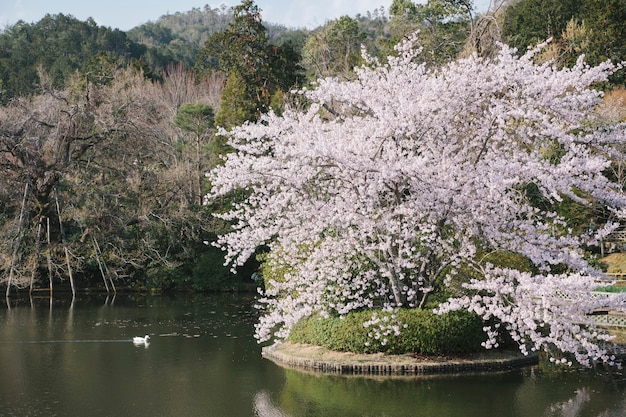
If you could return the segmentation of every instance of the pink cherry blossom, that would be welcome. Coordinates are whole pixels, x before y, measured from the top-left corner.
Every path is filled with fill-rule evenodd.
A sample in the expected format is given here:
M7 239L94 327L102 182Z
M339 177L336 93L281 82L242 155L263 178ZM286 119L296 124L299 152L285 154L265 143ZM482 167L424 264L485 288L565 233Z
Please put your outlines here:
M599 300L590 296L596 280L607 278L588 264L582 250L612 231L624 214L626 199L619 186L602 175L624 142L624 125L609 125L595 116L594 109L603 94L591 87L619 68L609 62L590 68L581 58L573 68L556 68L550 63L534 63L535 49L520 57L504 44L496 58L488 60L475 55L432 70L417 62L416 37L397 46L398 54L383 65L366 56L367 65L357 69L355 80L322 79L314 89L297 92L308 105L288 108L281 115L267 114L257 123L249 123L226 132L235 151L226 156L224 165L208 174L213 187L208 199L243 189L248 197L220 217L233 221L233 231L220 237L218 243L226 252L227 263L240 266L262 244L270 249L270 266L286 271L284 277L271 283L263 295L264 313L256 327L258 340L284 339L297 321L316 312L346 314L353 310L378 307L390 312L398 308L421 308L432 292L449 284L464 291L439 307L440 312L464 308L476 312L495 325L486 326L486 347L494 347L499 330L509 331L524 353L540 350L570 353L582 364L591 360L612 361L601 345L606 338L586 316L597 306L623 308L623 296ZM533 205L524 189L532 183L547 202L556 203L566 196L582 204L596 203L610 209L614 220L577 236L556 212ZM477 257L478 249L516 253L530 260L538 272L534 274L483 265ZM462 272L469 265L483 278L470 280ZM564 265L571 273L551 275L554 265ZM402 332L402 325L390 320L389 332ZM559 149L559 158L547 158L549 149Z

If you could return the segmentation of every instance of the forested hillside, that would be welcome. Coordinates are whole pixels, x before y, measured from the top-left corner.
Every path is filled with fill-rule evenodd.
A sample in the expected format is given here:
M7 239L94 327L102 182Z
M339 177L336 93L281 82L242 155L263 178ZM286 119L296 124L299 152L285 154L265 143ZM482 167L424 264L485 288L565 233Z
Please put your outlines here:
M623 61L626 57L626 1L622 0L523 0L515 2L505 9L502 23L503 41L523 50L550 37L554 39L549 51L549 57L556 60L559 64L571 66L581 54L585 54L587 60L590 64L595 65L606 60L617 62ZM626 77L621 73L612 78L615 84L623 84Z
M48 15L34 25L20 22L6 28L0 35L0 99L4 104L13 97L27 95L40 91L41 76L44 72L55 88L62 88L76 70L94 79L105 76L109 65L112 69L138 63L147 50L146 46L132 41L127 36L125 32L99 26L92 20L80 21L70 16L60 15Z
M165 67L169 61L180 62L189 68L195 64L195 58L208 38L212 34L222 32L227 29L232 19L232 11L224 6L219 8L211 8L207 5L203 9L195 8L190 11L165 15L153 22L149 22L132 29L128 33L128 37L134 41L146 45L151 51L149 60L153 66Z
M244 0L233 9L204 7L170 14L126 32L99 26L92 20L80 21L69 15L49 15L34 24L19 22L0 31L0 262L0 282L8 287L47 286L76 276L89 285L117 284L139 288L211 290L234 287L223 264L223 253L209 244L230 225L211 216L230 209L247 194L242 189L208 203L202 199L211 187L205 175L231 151L217 127L228 128L259 119L271 109L280 114L285 107L300 108L311 104L290 94L292 89L313 88L317 80L326 77L354 81L356 66L387 62L387 57L397 55L394 46L418 30L423 52L413 59L431 71L472 53L489 60L498 54L500 40L518 47L520 52L551 36L556 39L535 58L538 62L552 61L558 68L571 66L583 52L594 65L608 58L616 62L626 59L626 0L571 0L567 2L503 1L486 14L477 14L471 0L431 0L423 4L407 0L394 0L389 10L379 9L359 16L340 16L311 31L264 22L262 12L252 0ZM585 208L566 198L557 208L577 228L587 227L589 216L597 216L598 224L607 220L607 212ZM601 85L604 90L623 86L623 70ZM324 118L337 117L333 101L323 102ZM613 170L610 179L625 181L620 169ZM370 52L369 62L362 57L362 45ZM250 269L240 279L249 283ZM610 117L624 117L615 111Z
M203 8L195 8L190 11L169 14L125 32L99 26L92 20L83 22L69 15L48 15L38 22L32 24L20 22L5 28L0 34L0 99L3 104L15 96L30 95L40 90L40 70L50 77L54 87L61 88L77 70L87 77L105 79L113 71L130 65L155 79L161 79L163 72L167 67L181 64L188 69L194 67L198 55L211 35L226 31L233 18L233 10L225 7L212 8L207 5ZM369 48L375 48L388 37L386 25L387 19L384 11L378 10L365 16L345 17L354 27L348 28L344 22L331 22L328 26L312 31L292 28L264 21L268 43L279 46L289 43L299 55L313 33L337 32L328 39L321 39L319 34L313 42L309 40L307 48L325 48L329 42L332 49L333 43L350 42L350 54L360 55L360 43L364 42Z

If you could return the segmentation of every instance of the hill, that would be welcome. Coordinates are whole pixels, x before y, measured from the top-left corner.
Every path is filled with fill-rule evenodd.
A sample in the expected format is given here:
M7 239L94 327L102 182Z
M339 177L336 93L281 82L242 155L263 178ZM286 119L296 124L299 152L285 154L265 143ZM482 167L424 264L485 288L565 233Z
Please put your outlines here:
M69 14L47 15L37 23L29 24L22 21L6 28L0 35L0 102L5 103L13 97L33 94L39 90L42 83L38 74L42 69L47 75L52 87L62 87L67 79L77 70L87 72L101 68L105 62L119 66L126 66L135 61L140 60L147 50L146 46L130 40L123 31L97 25L92 18L82 22Z

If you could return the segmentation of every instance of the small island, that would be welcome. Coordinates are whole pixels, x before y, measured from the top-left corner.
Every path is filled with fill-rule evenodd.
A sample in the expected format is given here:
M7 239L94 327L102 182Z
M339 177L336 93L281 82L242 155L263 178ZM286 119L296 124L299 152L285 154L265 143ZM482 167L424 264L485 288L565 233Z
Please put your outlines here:
M408 354L398 355L390 355L381 353L371 354L361 354L346 352L336 352L319 346L285 342L274 346L266 347L262 350L263 357L288 368L332 374L367 376L382 376L389 377L492 372L506 371L521 367L534 365L538 364L538 355L523 356L519 351L510 350L502 351L486 351L458 356L435 356Z

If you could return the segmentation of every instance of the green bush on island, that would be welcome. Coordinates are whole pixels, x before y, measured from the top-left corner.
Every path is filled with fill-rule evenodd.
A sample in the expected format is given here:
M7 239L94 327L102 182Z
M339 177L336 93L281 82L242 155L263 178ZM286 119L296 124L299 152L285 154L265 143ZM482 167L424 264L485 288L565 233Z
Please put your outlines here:
M626 286L620 285L611 285L609 286L605 286L596 288L595 291L600 292L617 293L626 292Z
M465 311L457 311L437 316L431 310L409 309L402 309L394 313L397 320L404 325L397 337L393 333L377 339L369 337L372 327L365 327L364 323L371 320L373 311L369 310L350 313L342 317L332 316L325 318L318 314L304 319L294 326L288 340L295 343L303 343L322 346L335 351L347 351L355 353L374 353L381 352L393 354L415 353L432 355L473 353L482 349L481 343L485 340L482 319L475 314ZM386 314L378 311L379 316Z

